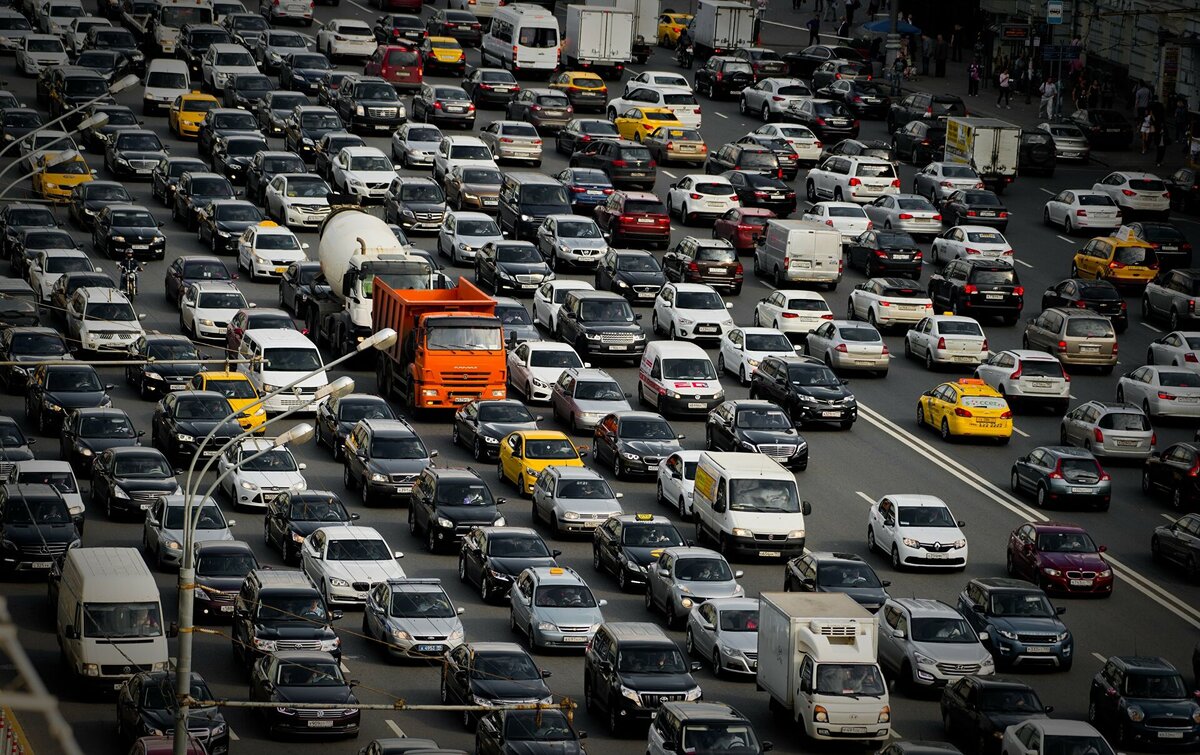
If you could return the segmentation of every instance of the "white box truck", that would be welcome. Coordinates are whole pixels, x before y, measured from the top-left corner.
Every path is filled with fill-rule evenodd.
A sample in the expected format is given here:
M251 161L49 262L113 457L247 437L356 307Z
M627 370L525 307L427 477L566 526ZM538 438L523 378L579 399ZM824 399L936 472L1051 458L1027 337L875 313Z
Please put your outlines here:
M1021 130L1019 126L996 119L972 117L949 117L946 122L946 134L944 154L945 161L972 166L987 187L1000 194L1017 176L1020 152Z
M769 693L772 711L787 711L811 739L827 741L857 741L873 745L885 743L891 732L889 699L886 683L877 662L878 628L875 616L843 593L810 593L770 592L760 594L757 687Z
M134 548L98 547L69 550L62 566L51 571L48 592L56 618L56 634L68 676L75 682L110 690L118 688L138 671L160 671L168 668L168 650L158 587L139 551Z
M753 25L754 10L750 4L725 0L700 0L692 25L693 33L694 59L699 64L712 56L728 53L739 47L754 44Z
M759 237L753 260L755 274L773 281L777 289L796 282L823 284L830 290L835 290L841 279L844 266L841 235L836 229L814 221L783 219L769 219L764 234Z
M633 15L633 30L632 57L639 64L644 64L651 54L651 47L655 43L658 30L659 8L659 0L586 0L585 4L590 7L612 7L630 11Z
M626 65L632 61L634 15L631 11L620 8L573 4L567 6L566 27L563 54L564 66L569 70L591 70L609 78L620 79Z

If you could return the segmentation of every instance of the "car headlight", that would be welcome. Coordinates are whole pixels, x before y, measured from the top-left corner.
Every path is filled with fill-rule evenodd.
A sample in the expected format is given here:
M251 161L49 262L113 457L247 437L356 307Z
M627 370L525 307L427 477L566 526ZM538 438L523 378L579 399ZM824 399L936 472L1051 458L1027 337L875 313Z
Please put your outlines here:
M613 281L617 287L626 288L628 287L628 284L622 280L618 279Z
M254 491L259 489L259 486L254 483L247 481L241 481L240 485L244 490Z
M1111 569L1106 569L1099 572L1098 576L1102 578L1107 578L1111 577L1113 573Z
M690 690L685 694L685 701L694 701L700 699L702 695L702 691L701 687L697 686Z
M754 444L747 441L741 441L742 448L750 452L757 452L757 446Z
M910 548L914 548L919 547L920 544L918 540L911 538L906 537L902 539L903 544Z
M693 325L695 321L691 319L682 317L678 317L677 320L679 324L684 325L689 325L687 326Z
M953 542L953 548L961 548L966 547L967 543L966 539L959 539Z
M301 140L302 145L307 146L314 146L315 143L313 139L306 137L302 137Z
M981 667L994 667L995 663L994 659L991 655L987 655L982 659L981 663Z
M1144 719L1144 711L1139 706L1133 705L1129 705L1126 709L1126 713L1130 720L1138 723Z
M277 648L277 641L268 639L253 638L252 642L256 650L267 652L275 652Z
M58 404L47 398L43 398L42 403L43 408L50 411L62 411L62 407Z
M549 386L547 383L535 377L530 379L534 386L540 388L548 388Z
M1194 709L1191 717L1194 723L1200 724L1200 706L1199 708Z
M1018 636L1017 633L1004 629L1000 629L996 629L998 634L1002 637L1006 639L1012 640L1016 640Z
M575 521L580 519L580 513L573 511L568 511L563 513L563 518L567 520Z
M444 517L438 517L436 521L438 526L444 528L449 529L455 527L454 522Z
M918 652L913 652L913 660L919 665L936 665L936 661L933 659Z
M639 455L631 453L625 452L621 452L621 456L626 459L632 461L638 461L642 458Z
M370 480L374 482L384 482L388 481L388 476L384 474L376 473L372 473L370 476Z
M801 539L805 537L805 530L802 529L790 530L786 538L791 539Z
M218 230L217 235L219 238L226 239L230 238L232 235L230 232L222 230Z
M544 622L539 622L536 626L537 629L541 631L558 631L558 627L554 623L550 622L542 621Z
M641 705L641 699L638 692L623 685L620 685L620 691L622 696L632 701L636 704Z
M753 533L750 529L743 528L733 527L731 533L734 537L741 537L746 538L753 537Z
M165 544L168 549L173 550L182 550L182 545L178 541L172 540L168 540Z
M829 719L828 716L828 711L822 706L818 705L813 707L813 721L820 723L827 723Z
M460 628L451 632L447 637L447 642L453 643L456 642L460 642L464 640L464 630Z
M1057 636L1057 641L1062 642L1067 640L1071 637L1069 630L1061 632Z
M1049 567L1045 567L1041 570L1047 575L1053 577L1058 577L1062 576L1061 570Z
M291 532L290 535L292 541L297 544L302 544L305 540L305 536L295 532Z
M530 216L525 214L521 214L519 218L521 222L528 222L534 219Z
M532 468L527 467L525 471L528 476L537 477L540 471Z
M93 455L93 450L86 448L82 448L84 449L80 449L80 454L85 457L89 457Z
M290 488L291 491L302 491L307 489L307 481L301 480L291 485Z
M176 436L177 440L181 442L195 442L195 437L191 435L182 433L177 433Z
M885 706L881 709L877 719L877 723L886 723L890 722L890 706Z
M392 639L398 642L407 642L412 640L411 635L405 631L397 629L392 629L391 632Z
M493 521L492 526L497 527L503 527L507 525L506 519L502 516L499 516Z
M125 491L119 486L113 486L112 493L113 497L120 499L129 500L130 498L129 494Z
M207 319L200 319L199 322L202 326L209 327L215 327L214 321Z
M365 110L364 106L360 104L356 106L355 114L359 116L365 116Z
M329 577L328 580L329 584L334 587L349 587L350 583L344 579L333 577Z
M486 443L493 444L499 444L499 438L495 438L488 436L483 436Z

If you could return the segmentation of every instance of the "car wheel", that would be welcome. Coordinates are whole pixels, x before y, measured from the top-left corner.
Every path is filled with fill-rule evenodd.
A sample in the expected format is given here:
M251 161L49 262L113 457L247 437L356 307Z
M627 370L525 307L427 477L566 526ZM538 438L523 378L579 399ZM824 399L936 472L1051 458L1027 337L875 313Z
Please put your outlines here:
M1046 502L1047 492L1044 484L1039 484L1036 491L1036 503L1039 508L1046 508Z
M1012 556L1011 551L1006 554L1006 573L1011 577L1016 576L1016 570L1014 562Z
M764 104L761 111L761 119L766 123L772 122L772 115L770 110L768 106Z
M1177 510L1181 510L1184 504L1182 490L1177 487L1172 492L1172 496L1171 503L1173 508Z
M916 417L916 423L919 428L925 426L925 417L923 407L919 402L917 406Z
M744 365L739 368L739 381L741 385L746 386L750 384L750 380L746 373L745 367Z
M925 357L924 361L926 370L933 371L936 366L933 360L932 349L927 348L925 353Z
M665 611L665 620L666 626L670 629L676 628L679 620L676 611L674 601L670 599L667 600Z
M437 552L437 541L434 527L431 525L426 528L426 540L425 545L428 552L432 554Z
M625 470L620 455L619 451L614 451L613 454L613 468L612 466L614 477L618 480L622 480L625 476Z
M891 562L894 569L898 571L902 569L902 565L897 546L893 545L891 552Z
M1010 474L1010 490L1014 493L1020 493L1020 479L1015 467Z
M817 200L817 196L815 190L815 186L813 181L810 180L806 182L806 199L811 203L815 203Z
M947 419L943 418L940 428L940 433L943 440L949 441L951 438L950 430Z
M719 648L714 648L713 654L711 660L713 667L714 676L719 679L723 678L724 675L722 665L722 660Z
M479 584L479 595L482 602L487 603L489 602L493 591L490 581L486 574L486 570L485 572L481 572Z
M609 709L608 724L610 732L614 737L619 735L621 731L621 724L616 704L611 702L609 704Z
M1064 216L1063 225L1063 231L1065 236L1070 236L1074 233L1074 229L1069 217Z
M416 520L414 511L411 507L409 510L407 519L408 523L408 528L411 536L416 537L420 537L420 530L419 525Z

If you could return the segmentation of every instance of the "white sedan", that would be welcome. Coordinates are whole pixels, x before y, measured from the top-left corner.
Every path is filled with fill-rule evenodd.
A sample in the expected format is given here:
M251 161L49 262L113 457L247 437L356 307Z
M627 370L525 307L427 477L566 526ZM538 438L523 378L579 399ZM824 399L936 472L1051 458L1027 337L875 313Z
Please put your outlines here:
M639 73L629 80L622 96L626 96L628 92L640 85L649 85L661 87L677 87L691 90L692 86L688 79L679 73L659 70L650 70Z
M1184 367L1195 370L1200 370L1200 332L1178 331L1172 331L1152 341L1147 349L1146 363L1150 365L1168 365Z
M700 456L704 452L700 450L685 450L675 452L662 460L657 467L656 495L659 503L676 508L680 515L689 519L691 515L696 470Z
M225 281L200 281L186 285L181 296L179 322L182 333L194 339L217 340L224 342L230 321L239 310L256 306L248 303L243 294L234 283Z
M724 302L718 293L707 285L691 283L667 283L660 291L654 302L652 314L652 328L655 334L667 335L674 339L698 340L703 339L719 340L724 332L733 328L734 324L729 312L733 304Z
M101 268L94 266L86 252L78 249L46 249L39 252L36 258L30 261L28 274L30 284L41 302L49 302L54 283L65 274L73 272L100 272Z
M938 366L948 364L963 364L977 366L987 357L989 347L986 335L977 321L970 317L950 315L931 315L924 318L906 333L904 349L905 358L922 358L926 368L931 370Z
M586 366L573 347L564 343L549 341L527 341L519 344L507 353L508 382L518 392L524 395L527 402L549 402L553 387L565 370L582 368Z
M944 265L954 260L967 257L980 258L1012 258L1014 251L1002 233L990 227L965 225L952 227L934 239L931 251L932 262L937 265Z
M869 506L867 534L867 548L890 557L893 568L898 570L909 566L960 569L966 566L968 557L968 543L957 521L944 501L934 496L915 494L888 494Z
M350 19L334 19L324 23L316 38L316 50L325 53L331 62L341 57L355 57L364 58L369 57L375 52L378 43L371 27L361 21Z
M848 319L863 319L878 328L914 324L932 313L932 302L913 281L905 278L872 278L855 286L848 298Z
M349 146L342 149L334 158L330 166L330 177L333 190L351 194L360 204L383 201L389 187L397 174L390 158L380 149L368 146Z
M319 528L306 538L301 548L301 564L304 571L321 592L328 605L346 604L364 605L371 586L392 579L405 579L405 573L396 561L403 557L403 553L392 551L383 536L371 527L343 525Z
M1121 211L1111 197L1104 193L1086 189L1080 190L1068 189L1061 192L1045 203L1043 215L1044 224L1060 226L1065 235L1070 235L1077 230L1114 230L1122 225Z
M866 231L874 226L860 204L850 202L823 201L814 204L803 214L801 219L825 224L832 227L841 233L843 244L849 244Z
M736 375L742 385L748 385L761 362L768 356L795 356L796 348L783 332L774 328L756 327L738 327L725 332L720 341L718 349L717 368L719 372L726 372Z
M328 196L332 191L327 183L319 175L307 174L283 174L273 177L264 191L264 204L267 216L287 227L317 227L330 212Z
M305 252L309 245L300 242L294 232L271 221L264 222L246 229L238 239L237 266L240 270L248 271L251 280L258 280L262 278L280 278L290 264L307 259Z
M862 208L876 228L899 230L914 234L930 235L940 233L942 216L936 207L925 197L917 194L896 194L879 197Z
M678 87L655 85L636 85L630 84L621 97L610 100L607 104L608 120L614 120L620 115L631 109L664 108L671 110L675 117L688 128L699 129L702 124L702 115L700 106L690 86L686 87Z
M67 65L69 61L68 54L63 43L57 36L44 34L29 34L21 39L20 44L15 56L17 67L22 73L28 76L37 76L42 69Z
M1126 402L1139 406L1152 419L1166 417L1200 418L1200 375L1191 369L1180 367L1154 366L1142 366L1120 377L1115 394L1118 402Z
M574 290L594 290L593 284L585 281L562 279L554 279L544 283L535 290L533 297L533 318L535 325L539 325L551 333L557 333L557 317L568 292Z
M1121 209L1123 214L1128 218L1136 214L1167 217L1170 209L1170 195L1163 180L1154 174L1141 172L1115 171L1093 185L1092 190L1108 195Z
M692 225L696 223L698 216L717 218L731 209L740 208L741 202L730 180L722 176L699 174L692 174L683 177L671 185L668 190L666 200L668 215L678 216L684 225Z
M822 153L823 145L819 138L807 127L799 124L789 123L768 123L757 128L753 133L784 139L791 145L796 152L800 163L811 166L818 162Z
M266 438L246 438L230 447L218 460L218 474L223 475L221 486L235 506L265 508L284 493L307 490L307 483L302 473L306 465L297 461L288 447L274 447L274 440Z
M741 113L746 116L755 115L768 122L782 117L792 103L804 98L811 98L813 94L812 90L803 80L796 78L777 78L773 77L760 80L755 85L742 89L739 104Z
M753 316L753 325L758 326L769 326L788 334L806 335L826 321L834 320L834 315L821 295L815 291L797 290L776 290L756 304Z

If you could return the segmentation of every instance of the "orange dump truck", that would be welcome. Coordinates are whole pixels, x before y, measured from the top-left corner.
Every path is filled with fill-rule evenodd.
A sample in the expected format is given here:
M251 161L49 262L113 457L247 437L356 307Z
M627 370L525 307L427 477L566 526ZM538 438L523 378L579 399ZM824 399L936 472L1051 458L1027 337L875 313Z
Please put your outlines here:
M495 301L465 278L460 277L456 288L423 290L393 289L377 276L373 284L373 329L392 328L399 334L396 344L377 358L377 374L380 393L387 399L397 395L411 409L454 408L475 399L503 399L506 395L506 354L502 322L494 315Z

